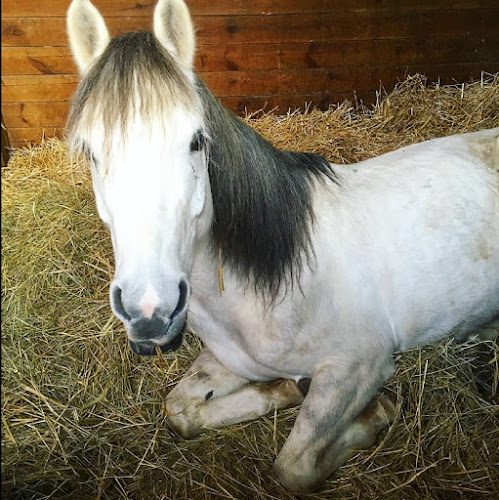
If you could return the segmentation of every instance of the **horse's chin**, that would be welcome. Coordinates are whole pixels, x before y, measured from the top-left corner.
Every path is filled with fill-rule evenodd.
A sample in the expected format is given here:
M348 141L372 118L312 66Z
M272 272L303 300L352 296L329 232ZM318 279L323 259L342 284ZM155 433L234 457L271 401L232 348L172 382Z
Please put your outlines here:
M183 334L179 333L177 336L172 339L169 343L162 345L158 345L148 342L136 342L129 340L129 344L132 351L136 354L146 356L152 356L157 353L156 349L158 346L162 353L164 353L176 350L182 345L183 338Z

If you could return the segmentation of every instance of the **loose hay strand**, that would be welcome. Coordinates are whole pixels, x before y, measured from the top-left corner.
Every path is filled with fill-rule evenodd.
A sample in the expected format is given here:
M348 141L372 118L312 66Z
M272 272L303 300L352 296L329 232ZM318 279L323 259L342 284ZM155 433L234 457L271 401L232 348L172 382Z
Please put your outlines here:
M497 342L457 345L448 342L398 355L398 371L389 386L402 397L399 417L375 449L360 453L328 481L318 493L298 496L281 489L269 467L292 427L297 410L292 408L247 424L210 432L190 442L180 441L168 429L163 399L202 348L196 337L189 335L180 352L146 359L131 355L122 325L109 313L108 288L113 271L113 256L109 236L97 217L88 168L84 160L70 161L64 142L53 139L14 152L7 168L2 169L2 492L7 498L174 499L256 498L261 499L366 499L499 498L499 426L498 409L499 353ZM308 108L281 116L263 112L245 117L246 122L279 147L319 153L334 162L348 164L426 139L499 126L499 75L483 75L479 82L455 86L430 85L421 74L409 77L388 94L383 92L372 109L344 102L324 112Z

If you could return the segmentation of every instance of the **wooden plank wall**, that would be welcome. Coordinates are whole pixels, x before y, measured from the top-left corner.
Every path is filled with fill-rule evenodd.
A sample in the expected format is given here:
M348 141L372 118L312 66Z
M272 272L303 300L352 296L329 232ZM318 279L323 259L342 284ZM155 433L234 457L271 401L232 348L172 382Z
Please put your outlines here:
M432 81L440 79L442 83L461 82L480 78L482 71L491 73L499 71L499 1L495 0L188 0L197 33L196 68L212 90L227 106L240 113L279 106L278 113L310 102L322 108L345 99L359 99L368 104L374 101L381 82L388 91L407 74L422 72ZM71 96L79 79L67 46L65 16L69 0L2 0L2 111L13 146L19 146L28 141L37 142L42 135L62 134ZM112 35L138 29L150 29L155 1L146 0L93 0L104 16Z

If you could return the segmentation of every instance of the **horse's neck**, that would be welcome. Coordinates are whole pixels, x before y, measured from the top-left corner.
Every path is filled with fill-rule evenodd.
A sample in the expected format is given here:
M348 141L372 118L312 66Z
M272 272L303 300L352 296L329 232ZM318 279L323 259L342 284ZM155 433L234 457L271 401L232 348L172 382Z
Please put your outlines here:
M242 275L239 271L231 265L231 260L225 258L222 247L218 247L209 230L197 240L195 247L191 277L192 293L201 300L206 296L219 297L225 294L237 294L243 302L260 303L263 311L268 310L269 300L264 299L264 295L256 290L255 281ZM334 214L330 213L334 197L331 192L336 188L331 184L324 184L320 179L312 179L310 184L312 200L312 210L316 215L310 243L314 253L318 250L316 246L323 237L317 238L321 233L322 216L326 210L330 221ZM287 283L291 288L287 290L285 281L273 303L279 304L285 296L288 298L293 295L293 290L299 290L303 293L302 287L307 281L307 276L314 266L313 261L316 256L310 256L311 262L304 256L300 263L300 272L293 268L294 279L301 278L300 283L294 282ZM208 218L213 218L213 209L210 198L208 209ZM269 232L265 236L270 240L276 236ZM335 166L339 171L342 166Z

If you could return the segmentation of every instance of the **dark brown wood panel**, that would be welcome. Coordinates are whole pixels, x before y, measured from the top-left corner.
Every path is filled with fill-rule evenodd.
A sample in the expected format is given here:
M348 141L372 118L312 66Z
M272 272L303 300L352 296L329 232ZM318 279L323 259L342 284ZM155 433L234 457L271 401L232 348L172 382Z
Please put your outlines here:
M392 39L397 38L442 38L464 36L485 36L497 34L499 21L499 7L498 9L458 10L398 13L394 12L346 12L319 16L311 14L205 17L193 18L196 28L198 46L255 43L283 43L315 41ZM2 46L9 47L54 46L67 46L66 24L64 18L2 18ZM139 29L150 29L152 18L148 17L133 17L111 18L108 24L113 35Z
M251 70L326 68L334 68L340 65L391 65L395 61L399 64L411 65L428 61L428 54L432 54L432 62L436 64L447 63L463 63L481 61L488 62L499 61L499 35L493 35L486 39L479 37L433 39L429 38L374 40L353 40L326 42L301 42L288 44L278 43L255 43L244 45L235 45L199 47L196 56L195 66L200 72ZM2 75L76 74L76 69L69 48L49 47L5 47L2 52Z
M436 80L440 78L442 83L449 82L453 79L467 81L471 78L478 78L486 63L479 62L462 64L435 64L421 63L410 66L404 65L388 66L358 65L348 66L344 65L329 69L322 68L263 71L238 71L208 72L200 74L214 94L220 97L227 97L249 95L283 95L313 93L343 92L346 88L362 92L378 89L381 82L386 82L389 88L409 74L421 72ZM499 62L488 64L487 72L494 72L499 71Z
M352 12L359 11L417 11L441 9L471 9L497 7L497 0L386 0L382 1L364 0L288 0L280 2L273 0L218 0L214 1L186 0L192 15L199 16L240 15L269 15L313 13L318 14L348 11ZM21 1L17 0L2 0L2 17L65 17L70 0L50 0L49 2L42 0ZM104 17L141 16L152 16L156 1L118 0L92 0Z
M435 64L450 63L458 64L481 61L488 62L499 61L499 34L486 39L479 37L433 39L429 38L373 40L346 40L327 42L269 43L200 47L196 59L196 68L202 72L220 71L331 68L346 65L371 65L384 66L396 63L410 65L428 62L428 54L432 54L431 62Z

